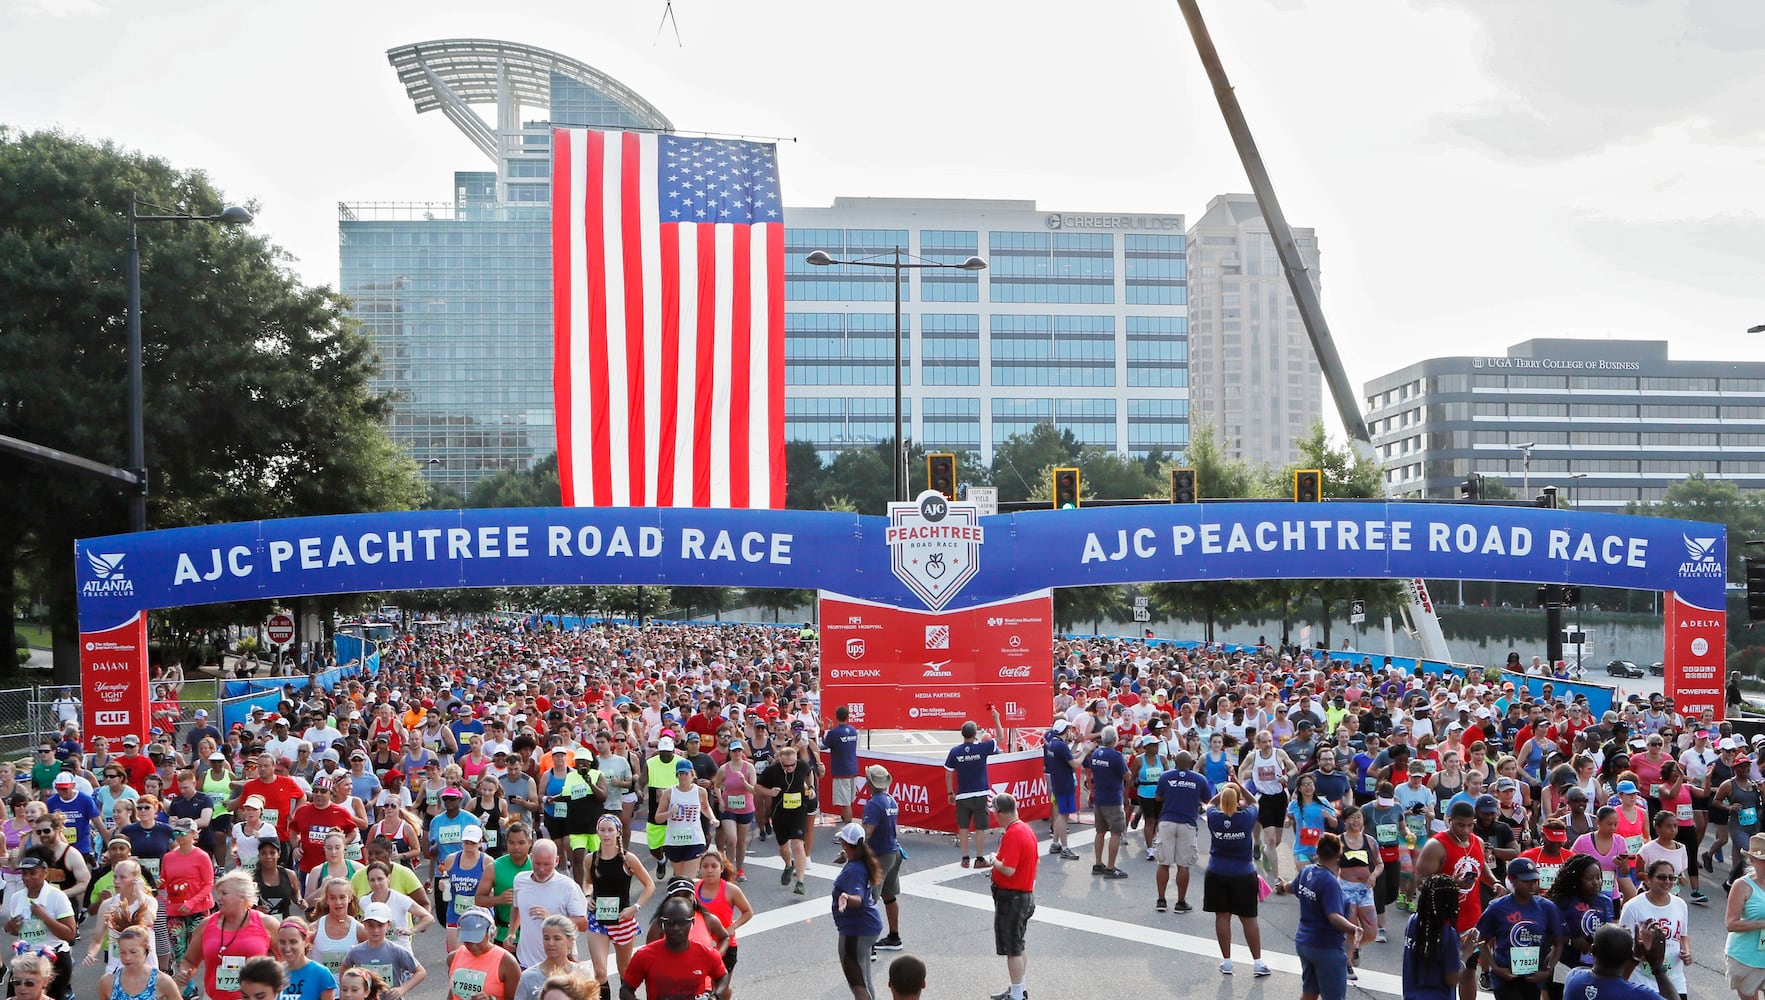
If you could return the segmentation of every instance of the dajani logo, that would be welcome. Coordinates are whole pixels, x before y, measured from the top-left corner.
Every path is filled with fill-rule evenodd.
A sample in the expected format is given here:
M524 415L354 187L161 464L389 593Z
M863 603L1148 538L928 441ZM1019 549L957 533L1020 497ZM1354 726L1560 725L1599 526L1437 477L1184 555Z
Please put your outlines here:
M1687 535L1681 535L1689 560L1681 564L1679 572L1682 577L1717 577L1725 575L1717 550L1720 539L1716 537L1694 537Z
M103 553L85 552L87 565L94 579L86 580L81 589L82 596L133 596L133 584L124 572L123 565L126 553Z
M932 610L942 610L955 594L978 574L980 553L984 536L974 504L951 502L940 493L927 490L915 502L890 504L890 525L885 534L885 542L891 549L891 571Z
M845 648L847 656L852 659L859 659L863 658L866 652L866 643L864 639L858 638L853 638L846 641Z

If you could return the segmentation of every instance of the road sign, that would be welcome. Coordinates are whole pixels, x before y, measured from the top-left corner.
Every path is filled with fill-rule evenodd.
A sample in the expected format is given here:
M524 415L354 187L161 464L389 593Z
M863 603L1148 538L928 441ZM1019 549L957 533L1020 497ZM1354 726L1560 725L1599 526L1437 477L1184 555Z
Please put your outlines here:
M1150 622L1150 613L1148 608L1144 607L1135 607L1133 610L1133 620L1139 623Z
M969 487L967 491L967 499L976 506L978 516L989 516L997 514L998 492L997 487Z
M292 642L295 636L295 622L289 614L279 613L268 616L265 621L265 631L267 640L273 645L286 645Z
M1365 601L1355 600L1351 601L1349 621L1351 625L1359 625L1364 624L1366 617Z
M1142 609L1149 607L1149 596L1144 595L1134 596L1133 608Z

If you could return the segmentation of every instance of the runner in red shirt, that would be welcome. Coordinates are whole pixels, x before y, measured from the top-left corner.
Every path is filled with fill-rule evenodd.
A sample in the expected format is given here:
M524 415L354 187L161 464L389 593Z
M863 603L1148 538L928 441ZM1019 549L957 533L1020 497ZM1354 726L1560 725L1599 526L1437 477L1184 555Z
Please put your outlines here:
M1007 992L1012 1000L1023 1000L1027 958L1025 954L1025 934L1028 923L1035 910L1033 892L1040 854L1035 834L1027 823L1018 818L1016 800L1008 793L993 798L993 810L1003 827L1000 845L991 862L977 862L989 865L995 909L994 926L996 953L1006 958L1010 985Z
M682 997L697 997L721 992L728 977L727 967L716 949L690 938L694 923L692 904L685 898L671 897L664 902L657 913L664 934L661 939L645 945L634 953L621 974L620 1000L637 1000L638 995L633 983L642 983L648 1000L670 1000Z
M132 733L123 738L124 753L113 761L126 771L128 785L138 793L146 793L145 778L157 772L156 768L148 758L140 754L140 737Z
M1453 805L1447 823L1448 829L1433 836L1425 845L1417 860L1415 877L1417 884L1435 874L1444 874L1457 881L1460 891L1460 906L1457 929L1462 933L1475 926L1482 913L1479 885L1486 885L1499 892L1499 888L1485 860L1486 853L1483 841L1472 832L1476 822L1475 809L1471 802L1461 800Z
M300 785L287 775L277 773L277 758L267 752L256 759L257 776L238 785L235 798L227 804L230 810L236 810L244 799L254 795L260 796L264 801L263 819L277 828L278 837L285 842L290 841L290 822L296 805L305 797Z
M314 781L311 792L311 801L296 808L290 822L290 835L286 837L292 844L299 871L303 876L325 861L324 843L327 836L334 832L343 833L346 843L356 839L359 830L355 813L350 809L333 802L331 785L328 779L320 778ZM348 783L349 778L345 775L338 779Z

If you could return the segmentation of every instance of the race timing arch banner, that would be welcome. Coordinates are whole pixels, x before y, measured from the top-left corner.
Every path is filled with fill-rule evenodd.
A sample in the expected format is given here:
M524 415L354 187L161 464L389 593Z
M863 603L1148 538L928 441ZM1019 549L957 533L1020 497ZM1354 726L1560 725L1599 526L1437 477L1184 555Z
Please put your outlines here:
M1068 586L1239 579L1451 578L1657 590L1669 594L1668 688L1688 715L1705 705L1720 713L1725 664L1725 527L1697 522L1527 507L1373 501L1164 504L978 516L975 507L928 492L881 517L822 511L607 507L418 511L244 522L83 539L75 542L87 737L146 730L146 613L157 608L338 593L483 587L623 584L816 589L846 600L917 612L959 612Z

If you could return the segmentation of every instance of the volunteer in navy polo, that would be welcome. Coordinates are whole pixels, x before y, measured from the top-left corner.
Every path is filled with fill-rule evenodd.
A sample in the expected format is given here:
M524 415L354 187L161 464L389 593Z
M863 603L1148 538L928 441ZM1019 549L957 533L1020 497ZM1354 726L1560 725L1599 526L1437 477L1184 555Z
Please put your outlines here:
M833 803L839 808L842 824L851 822L860 771L858 759L859 732L849 723L850 712L847 705L840 705L835 710L836 725L823 736L822 745L829 755L829 774L832 780Z
M1072 725L1064 718L1056 718L1044 737L1043 748L1043 760L1053 804L1050 818L1051 836L1049 854L1067 860L1077 860L1079 856L1066 845L1068 821L1077 815L1077 773L1078 763L1065 736Z
M1540 873L1531 859L1517 858L1507 863L1507 877L1513 892L1496 899L1485 909L1476 926L1484 942L1480 945L1498 997L1538 997L1543 984L1551 982L1562 946L1561 919L1554 902L1539 895Z
M979 728L972 720L964 723L961 730L963 742L951 748L946 757L946 791L954 806L957 837L962 850L961 867L968 868L971 864L971 857L984 854L986 830L990 828L989 799L992 793L987 764L988 758L1001 752L994 739L978 740ZM998 712L995 707L992 712L996 727L1004 729ZM980 831L979 849L975 849L975 831Z
M862 823L868 846L881 867L883 876L877 895L882 901L888 925L888 933L876 941L874 947L879 950L900 950L904 947L899 934L899 868L905 856L900 846L898 836L898 805L889 792L892 781L891 773L880 764L873 764L866 769L866 781L871 792L864 806Z
M1193 769L1194 760L1187 751L1178 751L1172 760L1173 767L1162 774L1158 780L1155 799L1159 807L1156 848L1157 912L1166 910L1166 891L1172 866L1177 868L1177 899L1173 910L1178 913L1189 913L1192 909L1186 898L1190 880L1190 869L1197 864L1198 825L1202 806L1216 795L1213 784L1202 774Z

